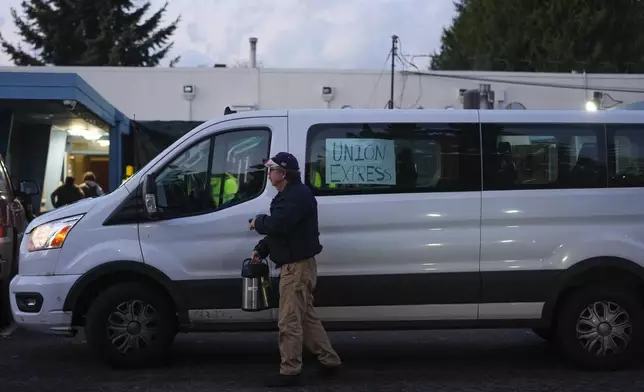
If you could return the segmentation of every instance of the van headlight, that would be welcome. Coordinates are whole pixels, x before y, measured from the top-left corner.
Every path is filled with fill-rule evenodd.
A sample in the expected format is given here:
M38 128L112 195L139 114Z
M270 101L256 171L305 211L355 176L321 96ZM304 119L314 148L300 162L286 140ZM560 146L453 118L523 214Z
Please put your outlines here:
M77 215L45 223L34 228L28 236L28 251L30 252L42 250L53 249L62 247L68 234L75 225L82 217L84 215Z

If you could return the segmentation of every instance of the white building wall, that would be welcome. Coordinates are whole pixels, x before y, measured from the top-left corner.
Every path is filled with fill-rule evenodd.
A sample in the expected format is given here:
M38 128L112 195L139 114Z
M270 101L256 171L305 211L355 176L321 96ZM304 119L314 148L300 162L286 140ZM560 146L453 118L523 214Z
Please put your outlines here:
M390 72L369 71L230 68L133 68L89 67L0 67L0 72L70 72L78 74L107 100L130 118L141 120L190 120L203 121L222 115L226 106L254 106L261 109L326 108L327 104L322 98L322 86L335 87L335 97L328 107L337 108L347 105L356 108L384 108L388 102L390 90ZM444 77L397 74L395 80L395 106L405 108L419 107L430 108L461 107L458 96L459 89L477 88L482 83L488 83L496 94L496 107L503 107L511 102L520 102L529 109L583 109L594 91L602 91L610 94L614 99L630 103L644 100L644 75L602 75L483 72L431 72ZM545 87L488 81L470 80L466 78L490 79L515 82L574 86L579 89ZM185 100L181 87L189 84L196 86L196 95L192 101Z

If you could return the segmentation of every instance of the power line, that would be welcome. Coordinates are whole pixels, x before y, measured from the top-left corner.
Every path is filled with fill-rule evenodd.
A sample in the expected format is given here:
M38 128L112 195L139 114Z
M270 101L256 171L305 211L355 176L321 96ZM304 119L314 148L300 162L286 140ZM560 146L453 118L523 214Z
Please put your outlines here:
M368 104L367 107L371 107L374 98L375 98L377 91L378 86L386 70L386 66L391 55L391 51L390 50L387 56L381 69L381 71L375 84Z
M421 72L419 68L411 61L405 58L406 57L403 51L402 41L399 38L399 52L401 56L398 56L402 63L406 63L413 67L419 72ZM417 98L414 104L409 107L418 107L418 104L422 98L423 94L422 75L418 75L419 93ZM403 80L403 88L401 92L400 102L400 106L402 107L402 103L404 91L407 79L407 73L404 73ZM404 68L403 72L407 70Z
M408 78L408 74L404 73L407 69L407 64L403 50L402 40L398 39L398 53L396 53L396 57L400 62L402 66L402 72L403 70L402 77L403 75L402 86L399 98L399 103L398 107L402 109L403 103L403 99L406 86Z
M533 82L512 80L491 78L473 76L459 75L452 75L427 72L404 71L408 73L423 76L429 76L441 78L445 78L493 83L499 83L515 85L522 85L538 87L543 87L567 89L582 90L604 90L627 93L644 93L644 89L632 89L619 87L605 86L598 87L590 86L582 86L566 84L561 84L537 82Z
M564 61L539 58L536 64L535 59L527 58L517 58L495 57L481 54L461 58L468 67L468 69L456 69L453 71L466 71L472 68L482 67L487 70L513 72L542 72L569 73L573 71L583 72L583 70L594 73L613 73L640 74L644 71L644 67L641 62L623 61L616 63L605 61L596 61L580 60ZM432 54L428 54L421 56L431 58L436 57Z
M403 103L403 99L409 74L406 73L406 63L405 63L400 55L395 56L397 57L397 58L400 62L403 68L402 75L402 85L401 90L399 96L399 103L398 108L402 108Z

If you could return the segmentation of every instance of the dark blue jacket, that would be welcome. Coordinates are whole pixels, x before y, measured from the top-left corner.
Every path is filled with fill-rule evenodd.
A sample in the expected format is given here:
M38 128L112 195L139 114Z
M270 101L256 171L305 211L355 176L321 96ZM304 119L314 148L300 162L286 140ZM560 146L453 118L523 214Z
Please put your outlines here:
M261 214L256 217L255 229L259 234L266 235L255 248L263 258L269 257L278 266L303 260L314 256L320 253L322 249L319 239L317 201L309 188L301 182L288 183L285 189L278 193L272 201L270 207L270 215Z

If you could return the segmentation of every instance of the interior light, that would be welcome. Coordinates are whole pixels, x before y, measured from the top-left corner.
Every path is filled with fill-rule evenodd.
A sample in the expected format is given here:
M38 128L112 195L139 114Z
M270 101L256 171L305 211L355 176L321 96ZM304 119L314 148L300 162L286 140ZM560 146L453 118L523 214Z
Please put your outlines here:
M89 141L96 140L97 140L101 138L101 136L98 132L94 131L88 131L82 136L87 140L91 140Z
M72 136L83 136L87 131L86 129L81 126L72 126L67 132Z
M97 144L101 146L102 147L106 147L110 145L110 141L108 140L103 139L101 140L97 140Z

